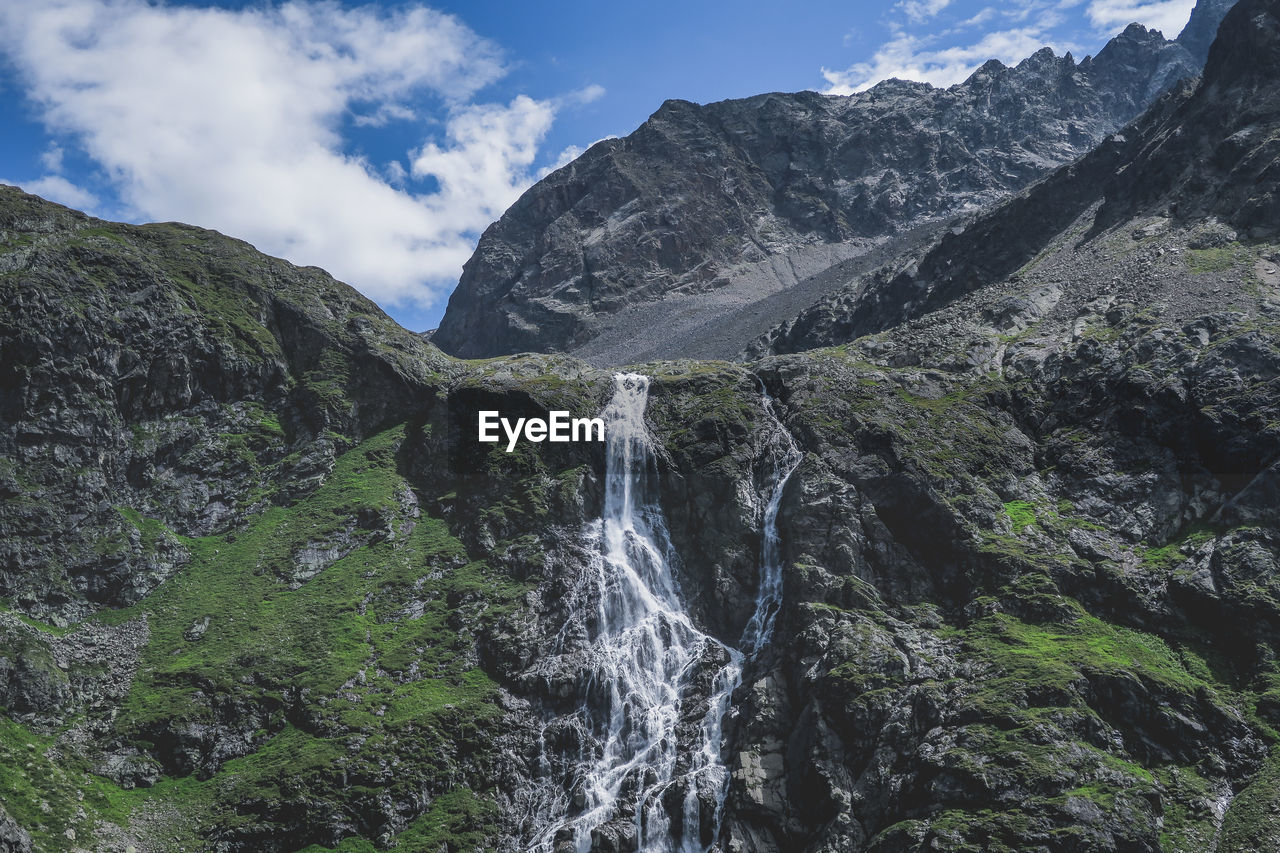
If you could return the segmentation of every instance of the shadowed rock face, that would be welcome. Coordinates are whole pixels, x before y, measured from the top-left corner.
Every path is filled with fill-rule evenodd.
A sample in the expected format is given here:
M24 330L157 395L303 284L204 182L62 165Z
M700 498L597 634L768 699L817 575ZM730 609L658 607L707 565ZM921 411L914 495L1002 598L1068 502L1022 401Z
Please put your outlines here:
M1280 128L1280 94L1275 83L1280 76L1280 23L1273 8L1250 4L1250 14L1231 15L1222 23L1219 40L1209 52L1202 83L1180 108L1161 123L1147 127L1133 145L1132 162L1106 186L1106 199L1098 219L1103 226L1161 205L1168 206L1170 214L1185 221L1214 215L1255 239L1272 239L1280 229L1280 170L1275 163L1280 150L1275 134Z
M23 475L0 469L0 594L39 615L83 616L87 604L117 606L133 603L187 559L186 548L169 536L144 546L135 527L115 507L128 506L164 521L180 534L198 536L225 529L245 515L245 486L266 468L282 464L285 436L302 437L307 451L285 463L298 490L328 469L334 449L327 435L361 436L377 424L405 417L408 395L441 354L398 326L371 302L316 268L301 268L260 254L246 243L207 230L171 223L134 227L96 220L7 187L0 187L0 229L4 242L0 287L0 452L23 465ZM264 405L274 411L264 427ZM139 574L136 559L149 567Z
M574 162L539 182L484 234L432 339L445 351L467 358L523 351L573 351L601 334L609 316L628 306L647 305L674 293L715 290L746 276L762 298L796 283L795 273L768 266L770 259L786 259L805 276L867 250L867 241L987 205L1082 154L1142 111L1159 93L1200 68L1184 46L1134 24L1096 55L1079 63L1045 49L1011 68L990 61L962 84L945 89L893 79L852 97L778 93L705 105L669 100L631 136L599 143ZM598 359L620 364L632 357L685 355L696 341L672 340L658 353L646 351L644 330L623 327L621 345L602 348ZM735 293L724 305L700 305L699 312L732 311L751 299ZM662 319L645 314L646 325L662 326ZM835 255L822 247L840 245Z

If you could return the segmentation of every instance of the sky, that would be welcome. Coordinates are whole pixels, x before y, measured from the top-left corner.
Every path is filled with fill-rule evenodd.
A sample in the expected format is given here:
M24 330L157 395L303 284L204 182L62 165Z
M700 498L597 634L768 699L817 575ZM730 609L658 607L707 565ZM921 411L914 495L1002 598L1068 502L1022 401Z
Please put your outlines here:
M448 0L427 5L417 2L105 0L0 0L0 180L102 218L139 223L178 220L222 231L296 263L321 266L373 299L408 329L433 329L481 232L532 183L600 140L630 133L669 97L704 103L770 91L813 90L846 95L893 76L951 86L991 57L1012 65L1045 45L1083 60L1133 20L1174 37L1185 23L1195 0L889 0L885 2L650 2Z

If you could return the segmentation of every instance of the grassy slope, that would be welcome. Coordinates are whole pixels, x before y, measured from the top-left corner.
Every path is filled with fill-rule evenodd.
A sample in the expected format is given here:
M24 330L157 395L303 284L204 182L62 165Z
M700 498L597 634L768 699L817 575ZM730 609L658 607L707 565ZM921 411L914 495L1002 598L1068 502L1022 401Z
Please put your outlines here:
M228 762L211 778L166 778L153 788L123 791L51 751L52 741L6 720L1 741L5 766L30 765L5 783L5 803L19 823L33 829L41 850L74 849L68 828L83 839L96 818L124 824L137 809L177 808L191 840L211 826L251 831L254 821L321 808L347 810L356 825L380 793L411 799L422 790L436 796L425 813L404 831L405 849L473 849L490 834L494 806L467 787L468 761L487 747L486 727L495 720L494 684L476 665L471 641L452 614L465 601L479 620L503 613L524 592L522 585L494 577L484 564L472 562L441 519L411 519L401 508L408 486L396 470L396 454L405 430L395 426L342 455L323 488L292 506L267 508L243 531L182 541L194 555L189 566L138 606L102 616L114 622L145 615L152 630L138 675L115 723L125 741L147 742L186 725L218 722L211 698L255 713L265 724L251 735L256 751ZM355 540L352 551L303 584L289 584L295 551L309 543L326 543L343 533ZM121 509L148 536L173 535L127 508ZM359 517L380 519L378 532L351 527ZM289 696L307 696L305 711L290 707ZM73 809L77 789L91 794ZM206 622L201 636L189 630ZM45 813L42 802L59 804Z

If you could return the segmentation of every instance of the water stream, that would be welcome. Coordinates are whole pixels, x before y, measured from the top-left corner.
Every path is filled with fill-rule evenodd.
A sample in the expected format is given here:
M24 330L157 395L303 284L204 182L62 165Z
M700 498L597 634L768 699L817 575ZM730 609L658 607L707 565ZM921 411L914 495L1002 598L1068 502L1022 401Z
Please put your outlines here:
M733 693L741 683L745 664L756 656L771 641L777 613L782 600L783 562L777 519L786 485L804 456L778 416L773 401L761 382L762 405L772 427L766 446L768 463L768 497L761 519L762 543L755 608L729 664L725 666L717 680L720 692L715 696L705 724L701 751L706 757L704 773L713 774L717 795L709 851L719 837L725 800L728 789L728 771L723 762L721 752L724 719L728 712ZM686 826L695 814L696 802L685 800Z
M715 846L729 775L720 754L723 722L747 660L768 643L781 595L781 560L776 520L784 486L800 460L800 453L776 415L766 393L761 399L774 428L768 443L768 499L762 513L763 538L757 603L738 648L731 648L696 628L684 606L673 569L676 559L658 500L656 457L645 418L650 379L639 374L617 374L613 398L604 411L607 448L604 504L601 519L587 526L582 538L591 562L568 605L572 615L557 641L558 666L576 671L581 704L574 713L551 722L544 736L544 769L568 783L559 789L570 792L542 805L534 849L548 853L570 850L586 853L605 836L634 839L646 853L703 853ZM545 742L572 732L579 743L576 753L558 765Z

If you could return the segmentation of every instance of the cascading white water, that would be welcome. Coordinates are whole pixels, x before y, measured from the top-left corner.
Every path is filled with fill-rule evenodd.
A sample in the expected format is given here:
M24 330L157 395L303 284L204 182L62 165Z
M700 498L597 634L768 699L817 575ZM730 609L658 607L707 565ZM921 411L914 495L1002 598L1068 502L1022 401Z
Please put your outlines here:
M655 498L656 465L644 416L650 380L636 373L615 376L615 395L603 413L606 427L606 474L603 516L583 533L593 559L571 608L571 623L582 623L562 632L563 637L586 631L585 660L573 659L581 668L583 702L575 717L594 745L570 770L577 814L549 824L540 835L538 848L551 851L569 837L576 851L590 850L594 830L622 815L634 815L634 834L642 850L679 851L661 795L675 777L678 762L676 728L680 720L682 686L704 656L720 644L694 627L680 600L671 564L673 554L663 518Z
M761 382L762 406L773 426L767 442L769 494L761 519L762 543L755 608L739 643L739 649L732 652L730 662L723 667L716 680L717 689L703 725L702 772L710 776L717 798L709 851L718 840L727 790L728 772L721 755L724 719L729 709L733 693L741 683L746 662L756 656L770 641L782 596L782 574L783 564L777 518L787 483L804 456L778 416L771 398ZM686 824L697 815L696 789L691 785L684 805Z
M728 776L721 758L722 724L747 658L768 642L781 592L781 570L776 521L782 490L801 456L764 396L764 405L776 428L770 439L772 485L763 514L763 539L759 595L739 650L730 648L695 628L682 603L672 566L674 556L656 492L656 461L645 419L650 380L639 374L617 374L613 398L603 413L606 426L606 475L603 516L583 532L592 562L569 600L570 619L561 632L554 652L565 659L548 671L577 668L581 704L573 714L550 723L547 730L582 732L581 753L555 773L544 744L543 772L564 777L573 797L556 796L534 808L535 850L589 852L601 827L630 819L629 831L640 851L652 853L703 853L715 844ZM677 729L688 714L703 714L695 732L696 746L680 756ZM685 688L699 675L710 675L711 694L698 696ZM704 827L702 802L715 803L712 825ZM669 817L679 803L678 826ZM670 796L683 791L683 801L669 802Z
M773 426L768 442L772 481L768 499L762 518L762 547L756 608L743 634L740 647L749 657L756 654L771 640L776 614L782 598L782 565L781 541L777 525L777 518L786 485L804 457L776 412L773 400L761 383L762 405Z

